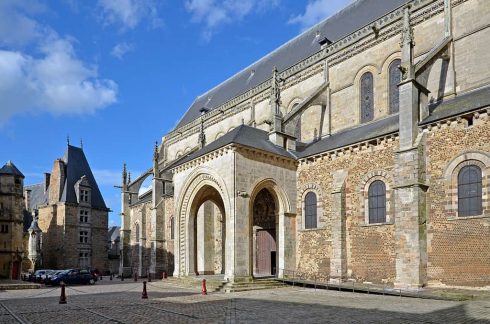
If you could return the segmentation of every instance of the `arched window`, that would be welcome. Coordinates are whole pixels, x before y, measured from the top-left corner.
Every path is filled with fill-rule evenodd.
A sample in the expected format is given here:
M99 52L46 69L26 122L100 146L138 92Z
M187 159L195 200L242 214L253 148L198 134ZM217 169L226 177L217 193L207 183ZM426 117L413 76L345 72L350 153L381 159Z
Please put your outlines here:
M374 106L373 83L373 76L371 72L367 72L362 75L360 82L360 91L361 113L361 123L368 122L374 119Z
M170 220L170 239L172 239L173 241L174 237L174 217L171 217Z
M310 192L306 194L305 199L305 229L310 229L317 228L317 197L315 193L314 192Z
M458 216L474 216L482 214L482 172L479 166L473 165L468 165L461 169L458 175Z
M382 223L386 223L386 187L384 181L377 180L372 182L368 189L369 223L371 224Z
M390 64L388 69L389 73L389 114L399 113L399 92L398 85L401 81L401 72L399 69L401 63L401 59L396 59Z

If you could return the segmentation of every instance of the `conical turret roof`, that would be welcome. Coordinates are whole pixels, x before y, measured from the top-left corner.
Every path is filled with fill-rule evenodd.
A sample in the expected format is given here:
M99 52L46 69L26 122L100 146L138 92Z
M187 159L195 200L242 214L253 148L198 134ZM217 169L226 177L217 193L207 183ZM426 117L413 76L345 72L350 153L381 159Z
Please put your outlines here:
M0 170L0 175L11 175L18 176L24 178L25 178L24 176L16 166L9 160Z

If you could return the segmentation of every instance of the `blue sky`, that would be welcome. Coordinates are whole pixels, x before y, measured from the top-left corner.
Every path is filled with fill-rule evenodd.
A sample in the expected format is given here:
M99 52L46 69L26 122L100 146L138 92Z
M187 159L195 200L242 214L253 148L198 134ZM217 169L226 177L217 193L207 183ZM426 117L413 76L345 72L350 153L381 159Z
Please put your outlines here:
M0 163L12 160L26 176L26 184L40 183L44 172L50 172L54 160L64 154L68 134L72 145L78 146L82 138L85 153L93 170L107 204L112 210L109 223L114 226L120 223L120 194L113 186L119 184L122 166L125 161L134 177L151 166L153 144L175 126L177 122L196 97L228 78L322 19L336 12L352 0L183 0L0 0Z

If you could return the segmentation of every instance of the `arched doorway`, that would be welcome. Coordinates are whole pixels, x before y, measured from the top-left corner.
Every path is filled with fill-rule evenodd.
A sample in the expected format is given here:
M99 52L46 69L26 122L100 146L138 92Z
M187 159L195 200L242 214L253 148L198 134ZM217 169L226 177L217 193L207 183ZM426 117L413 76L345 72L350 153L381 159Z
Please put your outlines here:
M278 262L277 243L277 236L276 225L278 221L278 213L276 200L272 194L268 189L264 188L258 192L253 202L252 213L253 258L253 276L267 276L276 275Z
M211 274L225 274L225 249L226 233L225 212L224 203L220 194L214 187L205 184L197 193L191 205L191 213L188 226L189 232L189 243L188 274L210 275Z

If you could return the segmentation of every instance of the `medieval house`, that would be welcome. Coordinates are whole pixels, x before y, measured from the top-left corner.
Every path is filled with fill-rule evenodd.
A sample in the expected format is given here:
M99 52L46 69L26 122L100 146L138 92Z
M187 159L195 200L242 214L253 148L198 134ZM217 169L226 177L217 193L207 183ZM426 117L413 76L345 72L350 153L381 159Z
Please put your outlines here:
M231 281L266 275L284 276L290 270L312 276L322 274L333 280L384 282L403 287L417 287L434 284L457 286L488 286L490 282L490 90L490 1L483 0L358 0L300 35L197 98L176 126L155 149L153 167L132 182L123 171L120 272L140 274L167 272L179 277L213 273ZM61 168L55 165L50 186L50 201L67 199L58 188ZM52 207L47 207L42 228L50 225ZM152 182L152 189L144 194L139 190L146 179ZM88 176L94 204L94 184Z
M26 204L29 212L34 215L32 223L28 230L30 234L29 249L29 257L39 267L50 269L83 268L96 268L101 271L108 271L108 247L107 243L108 219L109 210L106 206L82 148L68 145L63 158L55 160L51 174L46 172L44 182L39 184L26 187Z

